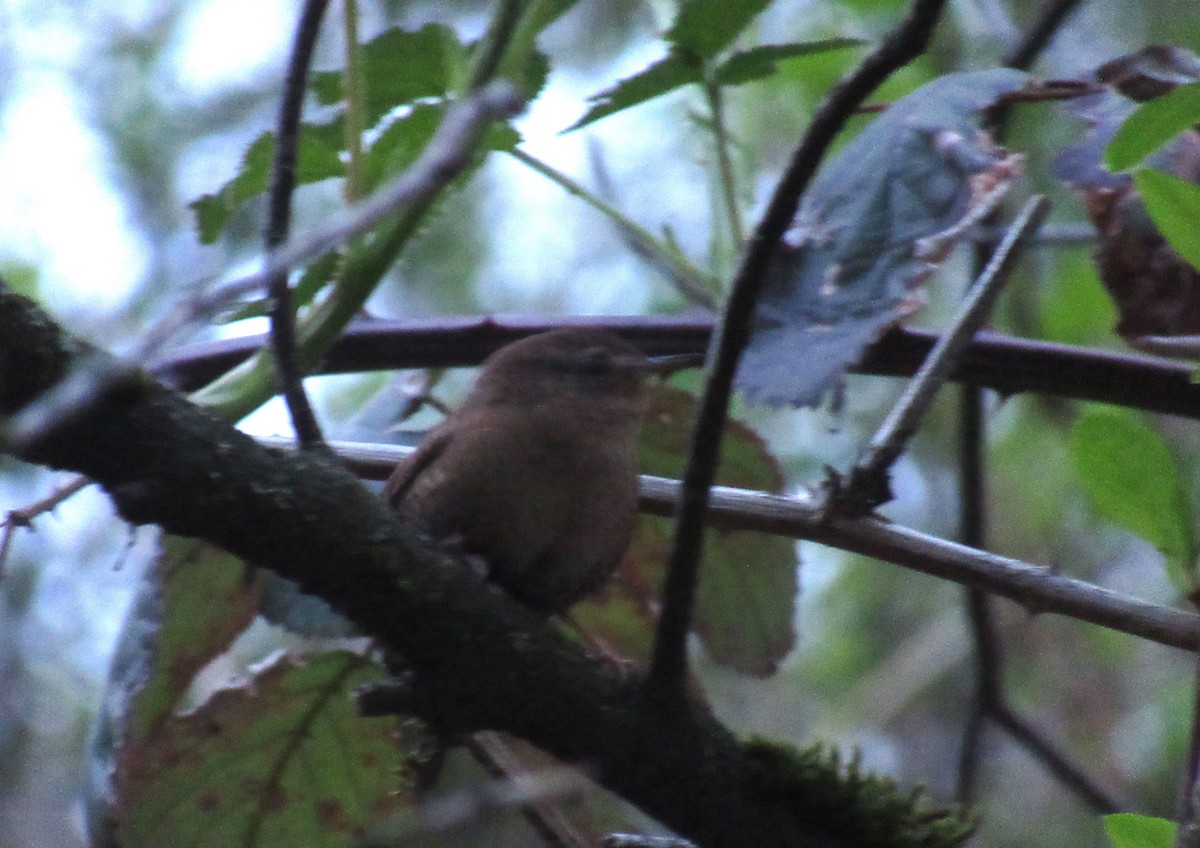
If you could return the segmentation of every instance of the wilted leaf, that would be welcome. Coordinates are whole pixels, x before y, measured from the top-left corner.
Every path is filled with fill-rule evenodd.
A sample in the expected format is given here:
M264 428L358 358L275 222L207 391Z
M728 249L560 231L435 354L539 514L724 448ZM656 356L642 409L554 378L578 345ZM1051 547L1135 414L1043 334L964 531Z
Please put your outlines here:
M1016 173L1016 159L991 144L978 128L978 114L1003 95L1019 88L1027 77L1021 72L1004 69L947 75L928 84L893 105L821 169L805 196L791 235L777 255L755 314L753 333L738 373L737 386L749 399L777 405L815 405L880 333L919 307L923 283L953 243L937 237L953 230L990 191L1006 184Z
M366 826L406 800L396 792L400 755L392 738L396 720L360 718L349 693L359 685L382 676L382 671L359 654L334 652L304 658L284 656L256 672L250 681L219 691L192 713L174 717L122 752L117 830L120 844L131 847L172 845L181 848L236 845L283 846L328 844L363 832Z
M1190 500L1177 465L1168 447L1158 434L1126 413L1113 410L1091 409L1083 414L1072 428L1070 449L1074 466L1097 513L1147 540L1165 556L1170 577L1183 594L1189 594L1197 585L1195 570L1196 546Z
M772 674L794 644L794 614L798 589L795 544L788 539L758 533L709 530L698 590L694 629L715 662L750 675L765 676ZM644 661L649 654L658 599L671 542L671 522L665 519L643 517L635 542L606 591L573 609L572 615L591 632L631 659ZM662 476L679 476L690 432L689 424L695 399L689 394L663 387L654 393L642 446L643 471ZM743 424L729 422L717 477L720 484L779 492L783 478L761 439Z
M1146 46L1135 52L1110 61L1099 67L1095 75L1097 80L1132 100L1145 101L1160 97L1177 86L1200 81L1200 60L1188 50L1174 46L1157 44Z
M221 654L255 617L262 581L250 578L241 560L202 541L166 536L157 559L140 582L136 598L124 622L100 708L90 759L88 795L89 816L94 831L109 831L116 819L115 805L119 796L119 767L127 750L165 723L188 690L196 673Z
M1094 256L1096 268L1120 315L1116 331L1126 337L1200 334L1200 273L1167 243L1127 173L1114 174L1104 167L1104 154L1115 134L1136 107L1130 100L1112 90L1072 105L1070 109L1089 123L1087 135L1063 150L1055 160L1055 173L1082 193L1087 212L1100 237ZM1146 159L1146 164L1193 184L1200 180L1200 133L1186 129ZM1172 91L1180 81L1195 82L1185 69L1192 64L1200 74L1200 61L1184 51L1170 50L1175 59L1169 74L1159 70L1156 76L1137 75L1126 67L1127 76L1115 75L1143 93ZM1178 219L1170 194L1160 190L1155 176L1140 177L1156 203L1155 213L1171 227ZM1188 253L1188 242L1195 240L1175 229L1171 236ZM1129 62L1146 61L1139 53Z
M1105 830L1112 848L1171 848L1175 845L1177 829L1176 823L1165 819L1130 813L1118 813L1104 816Z

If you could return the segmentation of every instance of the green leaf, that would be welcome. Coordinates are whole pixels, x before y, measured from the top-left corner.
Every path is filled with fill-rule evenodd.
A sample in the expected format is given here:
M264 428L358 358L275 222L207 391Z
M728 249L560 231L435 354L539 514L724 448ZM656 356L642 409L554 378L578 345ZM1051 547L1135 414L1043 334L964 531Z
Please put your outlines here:
M1099 514L1147 540L1165 556L1170 577L1185 595L1196 588L1195 560L1196 552L1191 504L1178 467L1168 447L1158 434L1128 413L1106 408L1089 408L1075 423L1071 431L1070 450L1074 466L1094 507Z
M342 256L338 253L331 251L320 256L308 266L293 289L292 298L294 308L299 309L310 304L323 287L331 280ZM271 298L257 298L243 303L227 314L219 315L212 321L216 324L224 324L267 315L270 309Z
M239 172L216 193L203 196L189 204L195 214L200 241L205 244L212 244L220 237L232 216L246 201L267 191L275 149L275 133L265 131L249 145L244 154ZM302 124L297 155L296 185L303 185L343 175L344 167L339 157L340 143L340 122L321 125Z
M1163 171L1148 168L1133 172L1134 184L1159 232L1177 254L1196 269L1200 269L1200 187Z
M395 720L360 718L350 694L358 685L383 677L382 670L358 654L342 651L300 658L284 655L254 673L252 680L216 692L206 703L184 715L174 715L153 734L122 751L118 842L131 848L169 844L181 848L236 845L271 846L324 845L340 843L412 798L397 793L396 775L402 756L393 739Z
M1179 86L1162 96L1144 103L1126 119L1111 140L1105 151L1105 164L1111 171L1125 171L1137 165L1180 133L1200 123L1200 82Z
M773 673L794 644L795 603L798 590L796 552L793 541L765 534L739 531L710 531L706 543L693 628L715 663L762 678ZM618 577L603 593L573 609L572 616L624 656L643 662L649 655L655 610L671 542L672 522L657 518L643 518L635 542L620 568ZM641 449L641 466L646 473L677 477L689 436L694 396L664 386L653 393ZM723 444L718 483L769 491L780 491L783 476L760 438L745 425L731 421Z
M711 58L727 47L768 4L770 0L689 0L681 8L672 26L665 35L666 39L678 49L703 59Z
M770 76L776 72L779 61L817 54L862 45L863 40L851 38L832 38L814 42L760 45L734 54L717 67L714 75L717 82L730 86L739 85Z
M678 53L673 53L665 58L652 64L638 74L620 81L614 86L587 99L593 104L585 115L563 132L569 132L633 106L658 97L686 85L703 81L703 68L697 61Z
M429 24L414 32L397 29L388 29L361 47L361 57L365 100L363 112L366 126L373 126L384 116L396 108L424 98L444 98L467 73L468 51L458 40L452 29L441 24ZM314 74L309 86L321 104L330 105L341 102L344 98L343 71L327 71Z
M1130 813L1118 813L1104 816L1103 820L1107 836L1113 848L1171 848L1175 843L1177 827L1176 823L1165 819Z

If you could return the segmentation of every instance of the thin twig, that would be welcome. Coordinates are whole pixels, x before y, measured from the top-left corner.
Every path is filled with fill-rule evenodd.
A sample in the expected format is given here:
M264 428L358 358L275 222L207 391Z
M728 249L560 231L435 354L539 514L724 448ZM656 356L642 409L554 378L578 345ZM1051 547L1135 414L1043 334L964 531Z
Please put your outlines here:
M829 503L832 510L864 515L891 498L888 473L914 434L937 393L965 351L968 343L990 315L991 308L1021 256L1031 234L1035 232L1050 210L1050 203L1044 196L1037 196L1029 201L1017 217L1003 241L960 305L950 325L934 347L855 464L846 482L832 491Z
M750 530L808 540L881 560L1010 599L1032 613L1061 615L1187 651L1200 650L1200 615L1149 602L1052 571L1046 567L976 549L875 518L824 519L819 498L804 495L784 496L714 485L711 506L705 518L715 527L733 530ZM355 473L370 479L383 480L412 449L388 445L334 442L329 443ZM643 475L640 480L642 512L666 517L676 513L681 497L681 481ZM260 438L261 443L274 447L294 446L288 439Z
M553 167L517 147L506 152L518 161L549 179L573 196L578 198L606 217L615 227L628 246L638 255L644 257L669 278L683 296L693 303L708 309L716 309L717 304L705 283L704 274L676 251L662 244L647 230L622 213L612 204Z
M707 73L704 88L711 115L713 142L715 148L718 168L718 177L730 235L734 250L741 250L745 237L739 206L737 200L736 181L729 149L730 140L725 118L722 85Z
M708 377L699 406L683 480L682 497L677 516L648 686L670 697L680 696L686 684L687 666L686 647L699 569L704 522L734 377L742 351L749 336L751 316L778 244L793 220L801 198L831 142L861 102L894 71L921 54L946 0L914 0L906 17L856 69L833 88L817 112L778 185L772 199L755 232L734 279L725 313L710 343Z
M556 798L534 797L531 801L521 804L518 808L524 818L550 848L591 848L592 842L579 833L566 816ZM472 734L466 741L467 750L493 778L504 779L518 786L529 784L535 779L499 734L485 731Z
M1032 753L1051 771L1058 780L1068 787L1098 813L1107 814L1129 808L1128 803L1115 797L1094 782L1083 769L1056 748L1025 720L1003 703L996 703L989 710L988 715L1015 740Z
M1050 0L1043 9L1037 20L1024 37L1004 58L1002 63L1008 67L1024 70L1030 68L1060 29L1066 18L1079 4L1080 0Z
M268 254L286 241L290 228L292 199L295 188L301 114L311 60L328 0L306 0L295 33L279 112L268 202L268 218L264 235L264 249ZM303 385L303 374L296 352L295 314L287 272L282 270L268 276L267 286L270 296L270 342L280 388L285 400L300 444L306 448L314 448L324 443L321 431Z
M965 601L974 650L975 693L964 729L959 761L958 796L963 803L972 802L980 761L980 753L986 722L1002 712L1018 724L1022 721L1004 702L1004 661L991 598L978 588L966 589ZM984 445L986 441L986 425L983 415L983 388L967 382L962 388L960 406L960 511L959 542L978 549L986 549L985 515L986 511ZM1054 0L1024 38L1005 58L1005 65L1022 70L1028 69L1047 45L1077 0ZM1002 139L1014 101L1005 99L986 116L998 143ZM994 254L988 255L996 239L979 241L975 244L974 259L976 276L995 260ZM1047 92L1055 86L1035 83L1024 88L1022 94L1029 90ZM1088 789L1092 782L1082 779L1073 783L1066 779L1068 787ZM1082 235L1094 239L1094 227L1082 228ZM1049 240L1045 229L1039 228L1036 238ZM1046 764L1057 774L1052 760ZM1041 751L1033 747L1032 751L1036 757Z
M82 476L76 476L66 483L58 487L44 498L8 512L2 524L4 534L0 538L0 578L4 575L7 562L13 540L18 530L31 527L33 519L44 513L49 512L90 484L90 480Z

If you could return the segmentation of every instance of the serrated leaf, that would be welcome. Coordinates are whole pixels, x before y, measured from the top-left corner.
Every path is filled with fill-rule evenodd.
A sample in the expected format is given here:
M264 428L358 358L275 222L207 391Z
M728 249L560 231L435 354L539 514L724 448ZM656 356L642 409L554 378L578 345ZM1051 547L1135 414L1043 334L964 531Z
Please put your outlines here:
M1126 119L1107 146L1105 153L1105 163L1111 171L1125 171L1137 165L1180 133L1200 124L1200 82L1179 86L1160 97L1143 104Z
M259 671L246 683L217 692L205 704L187 715L173 717L150 737L122 753L117 830L120 844L131 847L172 845L181 848L238 845L259 847L329 844L363 832L366 826L405 800L395 792L399 757L393 738L394 720L360 718L349 695L355 687L383 676L382 670L358 654L342 651L302 658L283 656Z
M794 617L798 587L795 545L788 539L750 532L710 531L706 543L693 626L713 661L750 675L769 676L795 644ZM640 661L648 657L656 607L671 541L671 521L643 517L636 539L613 581L606 591L573 609L572 615L626 657ZM694 396L662 386L653 393L641 447L642 471L662 476L678 476L688 440ZM782 487L782 476L761 439L742 423L729 422L717 479L722 484L777 492Z
M687 85L703 81L703 70L701 64L695 60L678 53L674 53L652 64L642 71L619 82L614 86L588 98L589 102L593 104L586 114L563 132L569 132L631 107L648 101Z
M1105 830L1112 848L1171 848L1175 845L1177 826L1175 822L1160 818L1130 813L1109 814L1103 817Z
M717 67L713 78L722 85L734 86L771 76L776 72L780 61L863 45L863 40L852 38L831 38L814 42L762 45L736 52Z
M399 106L409 104L424 98L443 98L465 74L468 63L467 50L459 41L453 30L441 24L428 24L414 32L396 28L387 30L361 46L362 75L364 82L364 96L363 113L366 126L373 126L384 116ZM327 105L338 103L344 98L343 71L327 71L314 74L309 85L320 103Z
M1095 509L1100 515L1145 539L1165 556L1169 575L1182 593L1189 594L1197 585L1195 568L1196 548L1190 499L1177 464L1161 436L1129 414L1114 410L1093 408L1086 411L1075 423L1071 431L1070 448L1073 464Z
M1183 180L1175 176L1156 169L1146 168L1134 172L1133 177L1135 186L1147 210L1160 233L1175 252L1195 269L1200 269L1200 231L1196 228L1200 219L1200 186Z
M681 50L703 59L711 58L727 47L768 4L770 0L688 0L681 8L673 24L664 36L670 43Z
M220 237L234 212L249 199L267 192L275 149L275 133L265 131L249 145L244 154L238 174L224 185L217 193L205 195L189 204L196 216L197 230L201 243L211 244ZM303 185L342 175L345 169L339 157L340 141L340 124L311 125L305 123L301 128L299 144L297 152L296 185Z
M944 234L960 232L955 226L973 213L988 189L1003 188L1018 174L1018 162L1004 150L993 146L979 128L979 114L1005 94L1023 86L1027 75L1009 68L942 76L895 103L821 168L805 196L787 242L777 252L755 312L752 335L740 365L736 386L749 400L775 405L816 406L875 338L921 306L923 285L954 241Z

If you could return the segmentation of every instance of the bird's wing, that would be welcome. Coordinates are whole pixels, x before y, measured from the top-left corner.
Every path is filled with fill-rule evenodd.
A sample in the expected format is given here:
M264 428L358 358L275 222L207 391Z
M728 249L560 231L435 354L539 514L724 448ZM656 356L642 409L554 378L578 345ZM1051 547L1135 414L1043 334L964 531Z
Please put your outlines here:
M435 460L444 453L452 438L452 428L438 428L434 429L422 442L417 450L395 468L385 485L383 492L384 499L394 507L400 503L414 486L424 471L428 469Z

